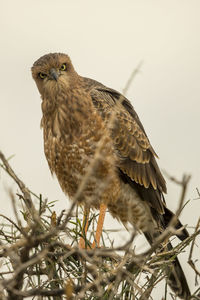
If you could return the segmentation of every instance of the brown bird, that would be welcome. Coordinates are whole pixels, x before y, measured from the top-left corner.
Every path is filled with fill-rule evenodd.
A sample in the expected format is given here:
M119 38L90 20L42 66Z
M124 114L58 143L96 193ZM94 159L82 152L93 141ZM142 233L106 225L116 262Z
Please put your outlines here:
M139 118L129 100L118 92L105 86L97 81L78 75L74 68L68 55L60 53L55 53L42 56L33 64L32 74L42 98L42 109L43 115L41 123L44 133L44 150L51 172L56 174L62 189L69 197L85 207L86 227L87 231L87 216L90 208L100 209L100 214L96 236L96 242L98 246L100 238L106 207L112 215L124 224L130 223L138 230L143 232L151 245L156 237L166 228L174 214L166 206L163 193L166 193L166 183L155 160L157 156L150 143ZM167 270L169 284L175 293L182 299L188 299L190 295L188 284L177 257L172 267ZM178 237L182 240L188 237L187 229L183 229ZM177 219L176 228L181 228L182 224ZM172 247L169 241L168 250Z

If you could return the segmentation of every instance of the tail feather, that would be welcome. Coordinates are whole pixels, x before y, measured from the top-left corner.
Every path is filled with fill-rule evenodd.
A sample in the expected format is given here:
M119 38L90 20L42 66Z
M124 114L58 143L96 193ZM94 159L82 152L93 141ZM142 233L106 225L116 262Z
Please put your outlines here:
M177 235L178 238L183 241L184 240L188 237L189 237L189 234L186 228L185 229L178 218L176 220L175 230L176 228L177 230L181 228L182 228L181 232ZM164 225L163 223L163 228L165 228L169 225L170 221L174 216L174 213L171 211L166 207L164 208L165 212L162 219L163 219Z
M167 282L175 294L182 299L187 300L189 299L191 295L189 287L185 276L183 270L177 257L176 257L172 265L168 267L166 272L167 278Z
M191 293L184 273L179 261L177 257L175 257L175 258L171 264L167 265L165 270L167 278L167 282L174 293L180 298L186 300L190 299ZM159 224L159 228L163 228L163 230L166 228L173 214L170 210L166 209L166 210L165 214L161 216L160 214L159 219L160 217ZM156 230L155 230L153 234L149 232L144 233L150 245L152 245L155 240L159 235L160 234L158 229ZM186 239L189 235L186 229L183 229L179 236L178 237L182 240ZM175 228L177 229L181 229L182 225L178 219ZM169 251L173 249L172 243L168 242L167 246L167 250ZM161 246L159 248L160 252L165 251L166 251L166 247L164 250ZM154 214L154 219L156 219L155 216Z

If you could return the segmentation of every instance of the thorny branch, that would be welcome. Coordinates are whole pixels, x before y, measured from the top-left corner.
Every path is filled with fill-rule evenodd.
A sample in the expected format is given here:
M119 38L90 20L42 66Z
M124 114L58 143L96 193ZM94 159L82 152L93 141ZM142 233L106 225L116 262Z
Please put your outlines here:
M17 176L13 170L10 166L3 153L0 150L0 159L1 159L3 163L2 168L4 168L4 169L16 183L19 187L24 197L23 198L28 208L30 209L34 206L33 205L29 190L27 189L25 185Z
M163 266L169 258L181 252L190 244L191 248L188 261L196 274L196 282L199 272L192 259L196 236L200 234L199 221L194 232L188 239L181 243L171 251L153 254L160 243L178 231L174 229L174 220L172 219L168 227L149 250L136 255L132 247L135 237L134 233L125 244L115 248L111 247L91 250L81 250L77 246L73 246L82 231L81 226L77 226L77 220L73 221L72 212L74 207L74 203L67 214L63 210L58 217L52 211L50 216L46 215L48 204L44 201L38 209L31 199L30 192L23 182L19 179L10 166L4 155L0 152L0 157L3 169L14 179L21 191L23 200L28 211L28 218L25 211L23 215L24 221L20 220L17 210L15 196L10 192L11 201L13 202L17 223L5 216L0 216L5 220L0 233L2 240L0 244L0 256L3 260L3 271L0 278L0 299L21 299L37 296L41 299L62 299L63 294L69 299L94 299L98 298L109 299L147 299L156 285L164 278L162 271ZM183 205L189 177L184 177L180 183L182 192L176 216L179 216ZM75 224L75 228L68 226L71 221ZM193 299L199 299L196 292ZM139 281L143 276L143 284ZM145 280L144 274L148 275ZM21 226L25 222L25 227Z
M124 96L125 95L126 95L128 90L129 90L130 87L132 82L137 74L140 72L143 62L144 61L140 61L140 63L136 66L138 67L134 68L124 88L122 92Z

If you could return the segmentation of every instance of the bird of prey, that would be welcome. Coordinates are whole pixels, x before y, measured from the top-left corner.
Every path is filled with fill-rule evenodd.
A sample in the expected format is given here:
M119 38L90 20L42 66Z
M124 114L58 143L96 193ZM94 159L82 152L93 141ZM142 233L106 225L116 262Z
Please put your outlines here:
M150 244L154 242L156 237L168 226L173 214L166 206L163 193L166 193L166 184L156 161L157 156L148 138L140 120L129 100L118 92L94 80L80 76L75 70L68 55L60 53L50 53L39 58L33 65L32 74L42 98L42 108L43 116L41 122L44 135L44 150L51 172L55 173L62 189L68 196L79 204L84 205L86 213L91 208L100 209L100 216L97 228L96 242L99 243L106 206L112 215L124 224L130 223L139 231L144 233ZM170 286L179 297L187 300L190 294L188 285L178 259L174 259L174 265L168 271L168 281ZM183 229L178 237L182 240L188 237L187 229ZM176 224L177 229L181 228L182 224L177 219ZM168 250L172 245L168 243Z

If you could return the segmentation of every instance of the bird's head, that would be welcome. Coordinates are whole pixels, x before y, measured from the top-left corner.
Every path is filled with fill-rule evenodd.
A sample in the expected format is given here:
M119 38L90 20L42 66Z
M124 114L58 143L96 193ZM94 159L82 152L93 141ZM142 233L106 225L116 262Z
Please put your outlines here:
M39 91L42 97L49 96L54 97L57 93L63 89L73 88L73 86L78 78L78 75L74 69L70 59L68 55L60 53L50 53L39 58L33 65L31 70L33 78L35 81Z

